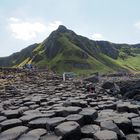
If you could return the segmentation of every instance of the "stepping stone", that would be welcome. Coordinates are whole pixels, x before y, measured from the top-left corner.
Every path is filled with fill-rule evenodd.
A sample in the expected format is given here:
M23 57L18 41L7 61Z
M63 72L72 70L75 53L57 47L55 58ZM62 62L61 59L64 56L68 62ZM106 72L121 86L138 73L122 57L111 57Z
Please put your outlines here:
M30 134L26 133L28 134L24 134L17 140L39 140L40 138L40 136L35 134Z
M9 119L7 120L6 120L0 123L0 124L2 131L3 131L10 128L18 126L22 124L21 120L17 119Z
M34 129L28 132L27 134L31 134L34 135L35 134L39 136L40 137L46 134L47 133L46 129L40 129L42 128L38 129Z
M100 127L98 125L94 125L93 124L89 125L86 125L81 128L82 137L83 137L87 138L85 137L92 138L93 138L93 134L97 132L98 131L100 131Z
M135 118L139 116L138 114L134 113L124 113L123 116L129 119Z
M48 118L46 124L47 130L50 130L48 131L53 130L54 130L55 127L66 120L65 119L64 117L55 117L53 118Z
M30 128L46 128L46 126L48 118L39 118L34 120L33 120L28 123Z
M124 117L121 117L113 119L114 122L119 128L120 129L124 132L123 133L127 134L132 132L133 131L132 122L128 119Z
M122 104L117 104L117 111L120 112L128 112L129 108L128 110L128 104L126 103L120 103Z
M58 136L57 136L54 134L48 134L46 135L41 137L40 140L62 140L62 137Z
M134 128L140 128L140 117L135 117L137 118L132 118L132 124Z
M77 107L69 106L70 107L66 107L66 112L67 110L68 114L75 114L79 113L82 109L81 107Z
M7 118L4 116L0 116L0 122L5 121Z
M128 106L129 112L139 114L139 106L131 104Z
M120 130L116 124L111 121L104 121L103 123L102 121L100 125L102 130L110 130L116 132L119 137L121 138L125 138L125 136L121 130Z
M93 122L98 116L98 115L97 111L92 108L84 108L79 114L84 116L84 120L85 124L89 124Z
M140 139L138 139L138 134L128 134L130 135L126 135L126 140L136 140L140 140Z
M68 121L70 122L66 122L62 123L55 128L55 134L59 136L62 136L62 139L67 140L79 140L81 137L81 132L79 124L73 121Z
M80 140L95 140L92 138L83 138Z
M21 135L27 132L28 131L28 127L22 126L19 126L12 128L5 131L0 134L0 140L15 140L16 139Z
M29 115L25 115L19 118L24 124L28 123L29 121L39 118L43 117L41 118L46 117L46 114L27 114Z
M9 119L18 118L20 117L19 111L17 110L5 110L7 111L3 111L4 115Z
M100 131L99 131L94 134L94 136L95 140L118 140L117 135L114 131L104 130Z
M81 127L84 123L84 119L83 115L77 114L72 114L66 117L67 122L68 121L74 121L77 122Z

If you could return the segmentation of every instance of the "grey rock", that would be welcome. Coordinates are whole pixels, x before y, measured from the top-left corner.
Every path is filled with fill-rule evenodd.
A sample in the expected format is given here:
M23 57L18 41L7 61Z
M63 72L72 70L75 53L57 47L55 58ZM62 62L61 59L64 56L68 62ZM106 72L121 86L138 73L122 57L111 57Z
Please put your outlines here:
M0 123L2 131L6 130L10 128L18 126L22 124L21 120L17 119L10 119L6 120Z
M118 140L117 135L114 131L104 130L100 131L99 131L94 134L94 136L95 140Z
M79 124L73 121L68 121L70 122L65 122L59 125L55 128L55 131L56 135L61 136L62 136L62 139L65 140L79 140L81 137L81 132Z
M77 114L72 114L66 117L67 122L68 121L74 121L77 122L81 127L84 123L84 119L83 115Z
M100 131L100 127L98 125L94 125L92 124L90 125L86 125L81 128L82 137L83 137L87 138L85 137L92 138L93 138L94 135L92 135L98 131Z
M96 110L92 108L84 108L79 114L84 116L84 120L85 124L89 124L93 122L98 116L98 114Z
M28 127L22 126L18 126L13 128L12 128L5 131L0 134L0 140L14 140L18 138L18 137L24 133L26 133L28 131Z

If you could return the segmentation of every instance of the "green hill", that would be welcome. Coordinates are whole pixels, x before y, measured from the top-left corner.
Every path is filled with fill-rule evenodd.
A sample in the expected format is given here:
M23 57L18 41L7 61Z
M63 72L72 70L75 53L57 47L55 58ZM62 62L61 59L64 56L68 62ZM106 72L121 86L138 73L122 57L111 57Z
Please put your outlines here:
M11 55L11 56L3 58L0 58L0 66L3 67L10 67L14 66L19 67L24 65L27 63L31 63L36 66L40 68L44 68L48 67L48 68L60 73L64 72L65 71L70 71L74 72L78 74L89 74L95 72L99 72L104 73L118 71L139 71L140 69L140 45L117 44L105 41L94 41L82 36L78 35L72 31L61 25L60 25L58 29L57 30L52 32L49 37L39 44L35 44L28 47L24 49L17 53Z

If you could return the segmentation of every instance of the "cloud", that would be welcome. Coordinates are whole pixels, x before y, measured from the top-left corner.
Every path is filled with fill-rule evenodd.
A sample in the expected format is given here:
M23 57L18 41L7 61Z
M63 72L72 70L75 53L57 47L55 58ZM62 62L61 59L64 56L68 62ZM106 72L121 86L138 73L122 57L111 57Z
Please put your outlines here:
M55 22L51 22L49 23L47 28L49 32L51 32L57 29L59 25L63 24L62 23L61 21L53 21Z
M134 25L135 28L140 29L140 21L136 23Z
M91 39L98 40L104 40L105 39L102 34L98 33L93 34L91 37L93 38Z
M44 24L40 22L37 22L25 21L14 17L10 17L9 20L9 28L12 33L12 36L17 39L24 40L26 41L29 40L36 38L40 35L43 34L48 34L54 30L57 29L60 24L62 24L62 22L61 21L57 21L51 22L47 24Z

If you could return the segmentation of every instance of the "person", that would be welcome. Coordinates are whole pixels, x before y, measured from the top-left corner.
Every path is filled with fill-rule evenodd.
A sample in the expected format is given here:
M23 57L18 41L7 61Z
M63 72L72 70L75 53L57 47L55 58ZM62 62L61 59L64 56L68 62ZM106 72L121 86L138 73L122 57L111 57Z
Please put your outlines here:
M87 88L87 92L94 93L95 91L95 85L94 87L93 83L89 83L91 84L88 84Z

